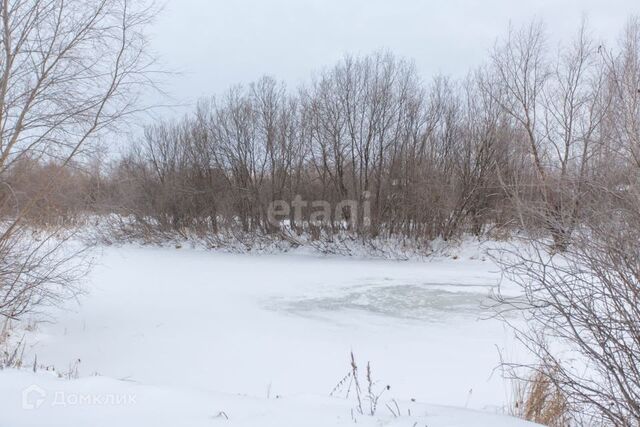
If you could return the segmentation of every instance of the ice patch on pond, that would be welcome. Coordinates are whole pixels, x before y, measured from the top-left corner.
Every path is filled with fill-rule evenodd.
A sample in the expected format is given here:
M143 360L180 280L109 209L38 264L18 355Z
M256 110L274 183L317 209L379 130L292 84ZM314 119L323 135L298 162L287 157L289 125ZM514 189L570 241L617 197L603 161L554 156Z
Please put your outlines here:
M442 321L454 316L485 318L491 315L489 294L486 286L429 284L409 284L405 285L396 285L360 286L347 289L338 295L303 297L296 299L276 299L268 301L267 308L278 311L282 311L305 316L317 314L321 312L331 312L351 310L355 310L372 314L404 319L436 321Z

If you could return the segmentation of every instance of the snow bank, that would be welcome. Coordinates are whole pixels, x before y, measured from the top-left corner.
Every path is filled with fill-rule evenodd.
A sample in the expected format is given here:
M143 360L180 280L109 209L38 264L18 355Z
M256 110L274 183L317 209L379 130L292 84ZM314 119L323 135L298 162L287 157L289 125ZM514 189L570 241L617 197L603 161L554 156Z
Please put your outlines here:
M507 417L448 407L432 406L417 402L397 402L403 414L396 418L387 408L372 416L352 415L354 402L344 399L304 395L268 398L256 398L171 387L149 386L133 382L94 376L77 380L60 379L49 373L35 373L22 371L6 370L0 372L0 425L15 427L39 426L58 427L140 427L144 426L165 427L186 426L193 427L223 425L239 427L330 427L359 425L368 426L491 427L525 427L533 424Z

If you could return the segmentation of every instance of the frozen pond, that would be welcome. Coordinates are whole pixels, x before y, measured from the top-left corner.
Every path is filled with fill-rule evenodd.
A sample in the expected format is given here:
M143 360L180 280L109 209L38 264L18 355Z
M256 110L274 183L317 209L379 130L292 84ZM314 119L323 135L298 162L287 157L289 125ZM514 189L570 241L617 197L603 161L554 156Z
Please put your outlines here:
M491 314L484 306L491 288L499 281L495 266L476 257L445 258L428 262L398 262L332 258L303 255L234 255L188 249L123 247L109 247L104 252L92 274L87 294L63 311L54 312L58 322L40 325L28 337L30 345L25 356L64 369L80 358L80 375L98 374L145 384L175 386L254 396L312 394L326 396L349 369L348 356L352 350L361 364L371 361L376 379L392 386L393 396L402 399L419 399L429 403L492 410L503 406L511 390L494 370L499 365L500 355L514 355L512 334L498 320L486 318Z

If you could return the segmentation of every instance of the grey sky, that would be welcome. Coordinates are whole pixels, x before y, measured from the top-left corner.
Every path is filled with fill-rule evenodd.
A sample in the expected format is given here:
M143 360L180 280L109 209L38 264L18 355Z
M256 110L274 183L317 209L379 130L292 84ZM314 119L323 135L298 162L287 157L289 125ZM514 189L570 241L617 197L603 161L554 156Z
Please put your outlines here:
M520 0L216 0L169 0L153 29L152 43L164 66L183 74L170 78L166 88L178 102L192 102L200 97L219 93L233 84L249 82L267 73L293 86L309 78L312 73L332 65L346 53L367 53L383 48L414 61L425 80L438 73L462 75L485 59L487 51L499 36L505 33L510 21L516 26L537 17L544 20L553 41L569 38L576 30L583 16L587 17L594 34L613 41L631 14L640 14L640 0Z

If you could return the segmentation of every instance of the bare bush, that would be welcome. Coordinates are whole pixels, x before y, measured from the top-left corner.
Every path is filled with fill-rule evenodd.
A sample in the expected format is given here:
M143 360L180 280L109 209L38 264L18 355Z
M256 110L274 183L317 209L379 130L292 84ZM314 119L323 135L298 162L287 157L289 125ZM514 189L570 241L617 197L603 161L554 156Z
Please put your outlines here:
M500 302L524 313L528 324L527 328L517 327L519 337L539 360L546 360L557 368L546 378L553 382L567 398L571 407L582 416L594 416L613 425L638 425L640 418L638 407L640 389L639 362L639 338L640 313L638 309L638 285L640 277L640 255L637 249L639 223L635 222L632 228L623 220L607 217L602 224L576 233L569 248L561 255L550 254L550 246L539 242L527 242L526 249L518 248L503 258L503 266L512 281L520 285L526 297L515 300L505 297L500 298Z
M615 165L615 169L601 169L579 184L583 190L575 202L581 204L581 212L573 227L571 238L560 253L556 252L559 240L533 236L500 253L499 261L510 280L520 288L522 296L514 299L501 295L497 298L504 310L519 310L525 317L527 327L515 325L517 335L536 357L536 365L553 366L552 370L536 371L565 397L573 419L594 424L622 426L640 426L640 329L639 291L640 287L640 251L637 244L640 239L640 164L632 153L637 150L634 124L640 117L640 112L633 100L637 99L640 87L639 47L640 29L637 20L632 20L625 32L618 53L607 52L604 76L598 78L610 96L610 105L625 106L624 119L620 121L620 110L608 108L602 122L607 130L601 141L606 148L607 160L596 157L600 164ZM555 227L565 223L553 212L543 209L537 212L549 224ZM575 197L575 187L560 188L560 194Z

